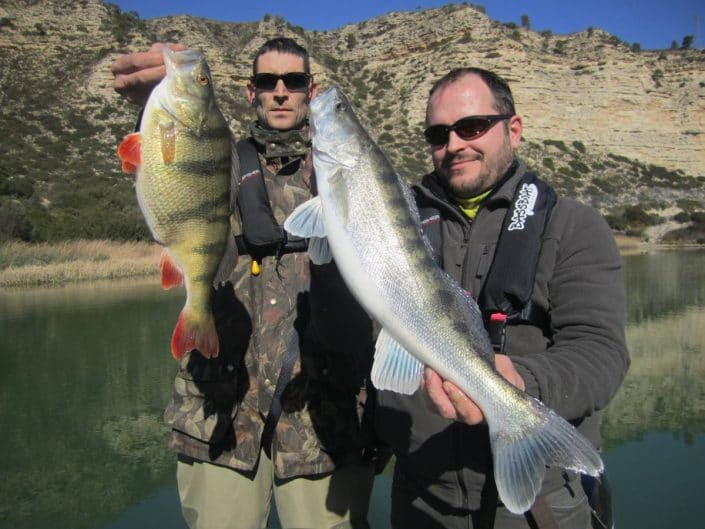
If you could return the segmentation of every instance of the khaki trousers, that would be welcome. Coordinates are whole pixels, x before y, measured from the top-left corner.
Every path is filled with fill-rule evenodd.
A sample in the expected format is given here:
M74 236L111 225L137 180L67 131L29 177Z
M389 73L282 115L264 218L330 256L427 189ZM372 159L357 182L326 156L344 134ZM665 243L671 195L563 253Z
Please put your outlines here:
M243 472L205 462L180 458L177 465L177 480L183 515L190 529L266 529L272 496L276 503L277 512L283 529L369 529L367 515L374 478L373 466L350 465L344 466L329 474L281 480L275 478L272 462L262 450L257 468L251 472Z

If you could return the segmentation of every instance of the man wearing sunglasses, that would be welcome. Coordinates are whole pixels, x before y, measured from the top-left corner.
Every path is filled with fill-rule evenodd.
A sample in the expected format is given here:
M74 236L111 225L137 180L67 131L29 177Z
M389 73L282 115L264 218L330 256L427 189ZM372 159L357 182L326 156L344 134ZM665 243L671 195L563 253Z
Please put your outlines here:
M414 187L422 222L440 265L478 300L494 348L496 370L512 384L539 399L573 424L599 448L599 415L617 391L630 364L624 337L625 298L620 256L609 227L596 211L571 199L559 197L515 156L522 135L523 121L516 113L508 83L492 72L476 68L453 70L433 85L427 105L425 134L435 170ZM585 529L609 526L609 521L591 520L591 509L578 474L549 467L534 506L524 514L512 514L500 503L494 482L488 429L481 409L456 387L427 367L421 390L410 396L380 390L375 422L379 436L392 447L396 457L392 496L392 528L397 529L466 529L470 528L521 529Z
M171 445L179 454L177 473L180 498L185 519L192 529L259 529L267 526L272 495L283 528L368 529L367 510L375 472L366 451L372 437L364 410L372 407L363 388L371 360L372 325L345 287L333 265L310 266L304 241L288 240L280 225L296 206L311 197L313 184L307 118L309 101L317 94L306 50L289 38L276 38L266 42L256 54L245 93L258 118L249 127L250 136L236 144L238 201L232 220L241 260L228 285L214 295L214 310L222 349L218 358L206 360L194 351L178 376L165 416L172 429ZM158 44L148 52L120 56L113 64L115 89L133 102L142 103L165 73ZM212 409L220 410L214 428Z

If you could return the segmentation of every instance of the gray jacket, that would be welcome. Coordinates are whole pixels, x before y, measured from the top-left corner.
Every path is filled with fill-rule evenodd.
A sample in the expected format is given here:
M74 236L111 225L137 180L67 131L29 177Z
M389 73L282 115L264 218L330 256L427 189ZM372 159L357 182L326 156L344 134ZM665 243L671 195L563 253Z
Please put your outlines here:
M596 211L571 199L559 197L543 237L532 298L532 302L546 310L550 317L550 329L546 332L532 325L507 326L505 348L526 383L526 391L542 401L572 423L599 448L601 442L599 431L599 410L605 408L620 386L630 364L624 336L625 297L620 255L608 225ZM419 390L411 397L381 390L375 421L378 435L392 447L397 458L397 474L425 487L433 502L451 509L478 509L483 488L492 463L487 427L483 425L472 427L444 419L429 409L426 395ZM526 166L518 162L481 207L474 221L470 221L448 199L435 174L427 175L416 189L417 198L431 203L441 212L442 267L467 290L477 298L487 278L504 218ZM549 469L544 482L542 494L558 488L570 477L558 469Z

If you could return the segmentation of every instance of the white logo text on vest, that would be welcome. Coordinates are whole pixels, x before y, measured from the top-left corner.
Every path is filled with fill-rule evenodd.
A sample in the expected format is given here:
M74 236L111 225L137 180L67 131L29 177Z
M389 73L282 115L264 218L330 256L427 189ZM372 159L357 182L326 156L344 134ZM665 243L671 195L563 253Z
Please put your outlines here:
M534 215L534 209L538 195L538 190L535 184L526 184L525 182L520 190L518 198L515 204L514 210L510 224L507 229L508 231L523 230L525 226L526 217Z

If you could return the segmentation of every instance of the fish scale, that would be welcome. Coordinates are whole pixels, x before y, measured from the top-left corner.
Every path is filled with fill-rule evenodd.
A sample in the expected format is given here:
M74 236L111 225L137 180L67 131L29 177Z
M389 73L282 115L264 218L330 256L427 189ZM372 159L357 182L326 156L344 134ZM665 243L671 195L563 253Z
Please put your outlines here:
M425 364L462 389L482 410L488 424L498 493L506 507L514 513L522 513L530 508L539 489L547 466L557 466L596 476L603 470L603 464L594 447L570 424L540 402L511 385L496 372L492 361L494 354L477 304L448 274L436 265L430 245L423 235L416 207L406 185L358 121L347 99L337 88L332 88L311 102L313 158L318 196L299 206L284 223L285 229L293 235L317 239L317 243L308 247L313 263L325 263L333 257L350 291L382 328L377 342L371 380L377 388L411 394L418 389Z

